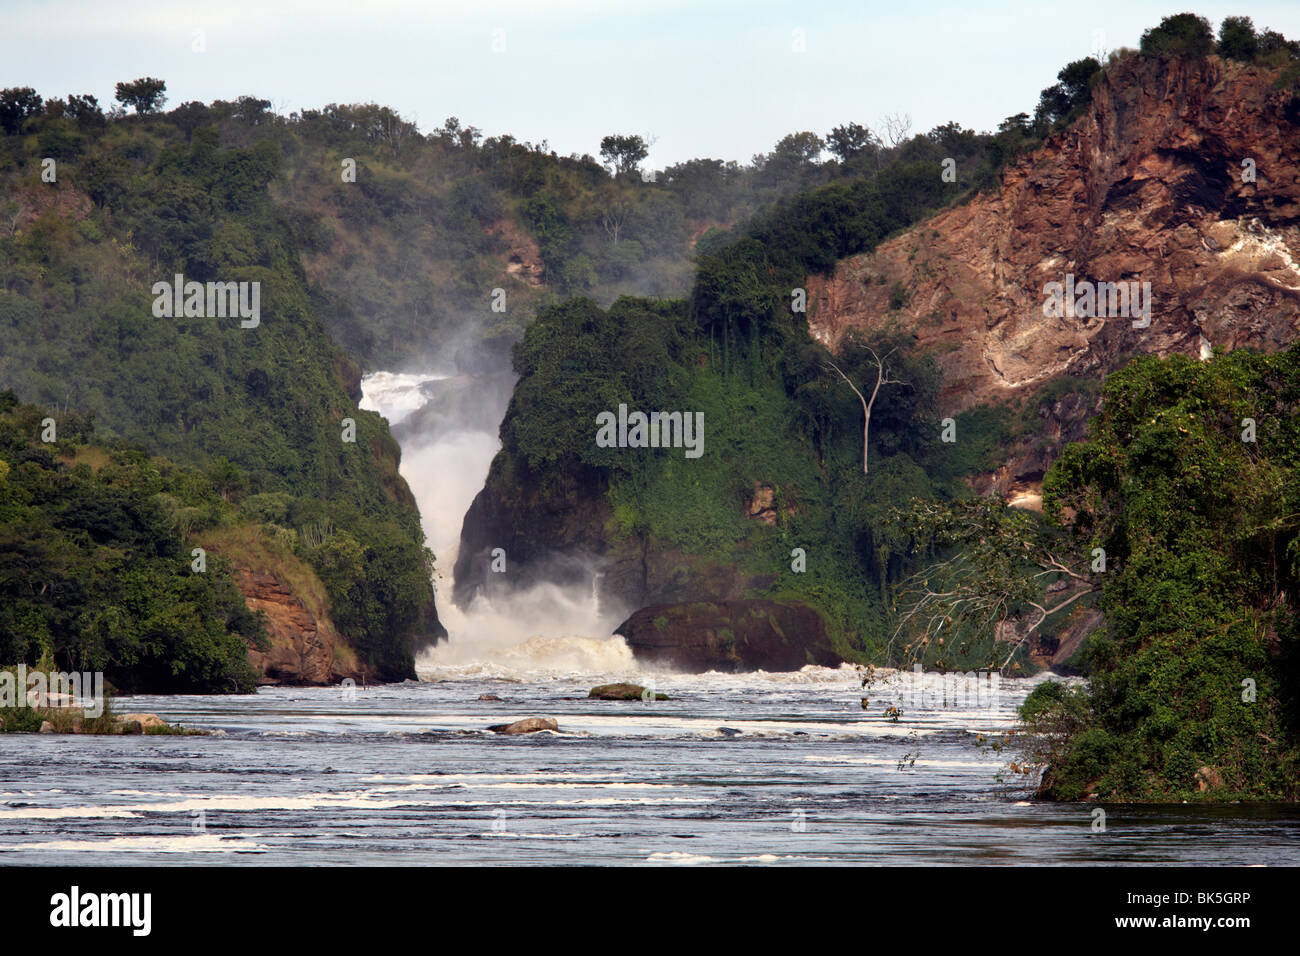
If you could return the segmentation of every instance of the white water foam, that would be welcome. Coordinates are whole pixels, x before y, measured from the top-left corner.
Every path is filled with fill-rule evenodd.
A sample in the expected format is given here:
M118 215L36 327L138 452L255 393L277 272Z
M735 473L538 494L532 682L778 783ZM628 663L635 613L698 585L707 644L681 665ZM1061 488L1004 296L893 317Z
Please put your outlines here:
M385 371L379 371L365 377L361 383L363 396L359 404L362 410L375 411L387 418L391 424L396 424L424 405L427 399L421 388L427 382L445 379L448 375L429 373L397 373Z
M255 842L251 839L260 835L246 831L239 838L213 835L117 837L94 840L54 840L0 846L0 851L30 851L53 852L57 851L118 853L124 852L173 853L264 853L271 848Z
M553 584L541 584L490 599L480 595L465 609L452 603L452 575L465 513L483 485L500 442L495 433L445 425L408 438L403 445L401 470L419 505L427 543L436 556L435 586L440 619L449 632L449 639L424 652L417 661L417 675L423 680L504 680L527 681L574 677L620 680L637 676L641 672L624 640L609 634L626 609L601 607L594 581L587 588L563 588ZM392 422L407 417L424 403L422 384L447 377L439 374L376 372L363 378L361 407L378 411Z

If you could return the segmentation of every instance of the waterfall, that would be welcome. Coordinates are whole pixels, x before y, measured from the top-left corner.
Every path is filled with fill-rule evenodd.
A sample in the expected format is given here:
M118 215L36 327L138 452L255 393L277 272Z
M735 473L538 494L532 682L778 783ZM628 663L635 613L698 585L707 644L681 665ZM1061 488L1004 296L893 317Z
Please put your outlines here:
M380 412L393 425L402 447L401 472L418 502L427 544L436 555L435 588L440 619L449 632L449 639L419 655L416 671L422 679L489 677L516 680L589 675L595 678L624 679L638 668L623 638L609 636L621 616L619 608L602 608L599 598L600 573L593 573L590 585L567 587L544 583L490 597L480 594L464 609L454 604L452 575L464 516L477 492L482 488L500 444L496 431L468 425L457 413L421 416L435 384L454 377L437 373L395 373L380 370L363 378L360 408Z

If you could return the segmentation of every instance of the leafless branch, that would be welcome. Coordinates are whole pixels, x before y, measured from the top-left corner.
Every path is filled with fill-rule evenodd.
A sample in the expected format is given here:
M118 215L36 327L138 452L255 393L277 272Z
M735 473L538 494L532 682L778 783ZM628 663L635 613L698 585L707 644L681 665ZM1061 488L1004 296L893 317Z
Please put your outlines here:
M869 431L871 411L880 388L886 384L907 384L903 381L890 378L886 369L885 362L898 348L891 349L882 359L871 347L864 347L871 355L876 367L876 381L869 400L864 397L862 393L843 371L828 359L827 366L837 372L860 399L864 412L863 455L863 473L868 474Z

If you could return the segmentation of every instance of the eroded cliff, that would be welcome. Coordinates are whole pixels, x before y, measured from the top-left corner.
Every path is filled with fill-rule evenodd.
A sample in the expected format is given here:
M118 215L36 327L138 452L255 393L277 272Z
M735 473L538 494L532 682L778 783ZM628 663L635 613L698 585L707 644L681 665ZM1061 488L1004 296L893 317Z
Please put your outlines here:
M831 278L810 277L810 328L815 338L833 348L849 330L905 329L936 356L944 374L943 414L1028 393L1060 374L1103 376L1134 354L1206 354L1210 348L1278 348L1293 338L1300 321L1300 96L1274 86L1278 71L1209 58L1164 60L1131 57L1103 72L1086 116L1005 171L1000 189L939 214L865 254L841 261ZM1081 282L1150 282L1152 302L1150 327L1136 328L1128 317L1050 317L1044 314L1045 286L1070 276Z

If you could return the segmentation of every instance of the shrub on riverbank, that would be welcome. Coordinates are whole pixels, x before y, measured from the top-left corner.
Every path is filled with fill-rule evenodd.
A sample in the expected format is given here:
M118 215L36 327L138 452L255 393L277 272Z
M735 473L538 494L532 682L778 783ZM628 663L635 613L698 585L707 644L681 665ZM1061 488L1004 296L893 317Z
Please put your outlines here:
M80 706L17 706L0 708L0 733L38 733L48 724L50 729L45 732L68 734L116 734L126 732L121 724L114 716L110 699L104 698L102 714L88 717Z
M1202 363L1185 356L1139 358L1106 382L1102 412L1090 423L1087 440L1068 447L1044 483L1044 507L1091 547L1105 548L1100 605L1108 622L1087 646L1091 689L1067 692L1051 682L1036 689L1021 709L1028 731L1042 736L1031 748L1045 772L1040 793L1058 799L1162 800L1167 799L1300 799L1300 531L1300 345L1270 357L1239 350Z

